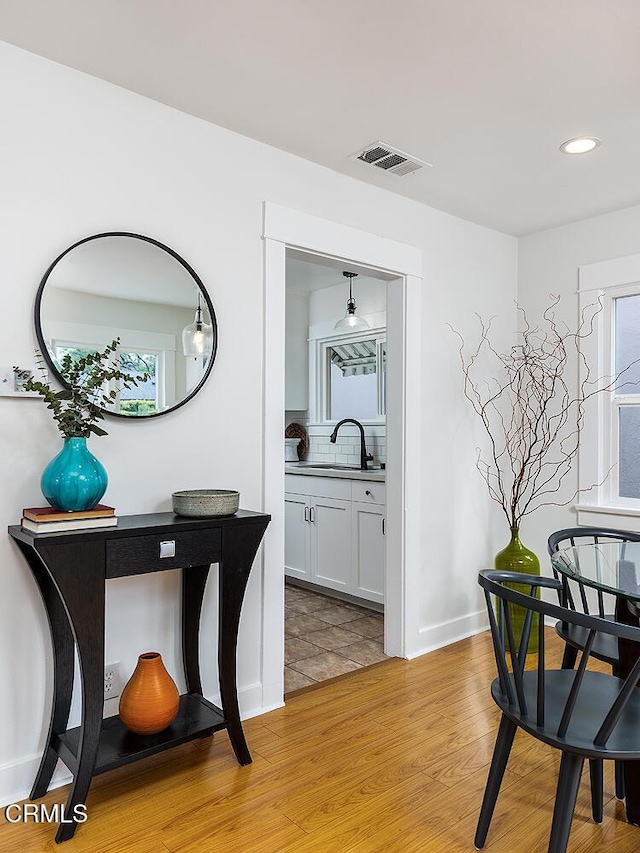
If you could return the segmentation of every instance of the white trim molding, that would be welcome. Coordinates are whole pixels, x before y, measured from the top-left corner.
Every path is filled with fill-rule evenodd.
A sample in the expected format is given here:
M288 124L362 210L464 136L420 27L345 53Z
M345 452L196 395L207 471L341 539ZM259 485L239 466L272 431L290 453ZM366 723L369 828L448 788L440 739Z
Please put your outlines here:
M585 406L585 421L580 440L578 485L582 496L576 508L578 524L604 526L615 528L639 529L640 501L618 498L617 453L617 433L610 392L604 391L589 398ZM582 354L594 377L601 378L605 382L616 374L613 356L614 314L614 299L640 292L640 253L581 266L578 270L578 296L581 315L600 302L602 307L595 318L593 334L586 336L581 343Z
M317 254L340 259L349 259L370 269L374 268L398 275L411 275L420 278L422 274L422 250L413 246L295 210L270 202L265 202L263 238L283 244L290 248L297 248Z
M489 626L487 612L483 610L424 628L420 632L420 646L411 652L410 658L414 658L488 630Z
M420 587L420 396L407 390L421 387L420 318L422 251L415 247L265 201L263 231L265 267L264 296L264 473L263 490L264 510L273 516L264 542L263 597L263 707L275 707L283 701L284 589L284 469L283 446L284 417L285 263L288 248L334 259L343 259L380 272L387 281L388 372L387 433L387 565L394 569L387 572L385 594L385 651L392 656L411 657L421 649L418 591Z
M580 266L578 270L578 288L580 292L611 288L640 281L640 254L630 255Z

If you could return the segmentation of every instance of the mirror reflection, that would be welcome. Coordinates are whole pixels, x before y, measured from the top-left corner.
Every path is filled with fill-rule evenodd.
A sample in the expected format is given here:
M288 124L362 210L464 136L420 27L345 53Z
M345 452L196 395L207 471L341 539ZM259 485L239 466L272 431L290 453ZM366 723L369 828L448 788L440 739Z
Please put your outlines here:
M115 232L89 237L66 250L51 266L43 278L36 301L36 330L40 346L50 368L59 379L58 366L65 354L79 355L101 350L115 338L121 339L117 355L122 370L133 375L148 374L148 380L118 394L106 412L123 417L151 417L176 409L197 392L208 376L216 353L217 330L214 312L206 289L193 269L169 247L142 235Z

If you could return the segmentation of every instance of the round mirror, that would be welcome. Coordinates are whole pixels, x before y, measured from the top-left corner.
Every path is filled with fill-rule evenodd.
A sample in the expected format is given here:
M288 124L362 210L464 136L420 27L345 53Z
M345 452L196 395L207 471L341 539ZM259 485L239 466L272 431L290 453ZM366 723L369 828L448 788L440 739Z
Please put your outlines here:
M67 249L53 262L43 277L36 297L35 312L36 333L42 353L51 371L62 382L59 367L65 354L73 356L102 350L115 339L120 339L116 356L121 370L135 376L146 374L149 378L128 389L118 389L113 405L103 409L106 413L122 417L154 417L176 409L197 393L211 371L217 348L217 328L214 310L204 285L189 264L170 248L151 238L124 232L110 232L85 238Z

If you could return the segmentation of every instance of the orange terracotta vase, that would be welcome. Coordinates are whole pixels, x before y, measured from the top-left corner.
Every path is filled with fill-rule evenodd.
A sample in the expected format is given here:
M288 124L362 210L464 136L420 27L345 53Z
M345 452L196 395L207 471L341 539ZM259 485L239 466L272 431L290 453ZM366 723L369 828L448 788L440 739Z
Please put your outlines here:
M156 652L147 652L139 656L135 671L122 692L119 705L120 718L127 729L136 734L147 735L157 733L168 727L176 717L179 705L179 695L177 687L165 668L160 654Z

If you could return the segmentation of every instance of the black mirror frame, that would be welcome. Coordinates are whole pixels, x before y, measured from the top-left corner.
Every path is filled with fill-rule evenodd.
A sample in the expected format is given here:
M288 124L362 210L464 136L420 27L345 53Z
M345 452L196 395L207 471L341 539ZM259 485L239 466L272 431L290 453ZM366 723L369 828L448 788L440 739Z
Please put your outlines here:
M91 241L106 237L129 237L149 243L165 251L181 264L193 278L202 295L208 310L213 332L212 352L201 380L190 393L175 405L158 412L135 416L126 415L103 408L104 416L118 418L131 422L159 417L179 409L196 395L209 377L217 353L218 335L216 315L209 295L201 279L188 262L168 246L150 237L130 232L113 231L100 233L81 239L62 252L48 267L39 285L34 306L34 321L36 336L41 353L50 371L63 386L69 387L55 365L48 350L43 333L41 319L41 304L45 286L52 271L65 256L78 246Z

